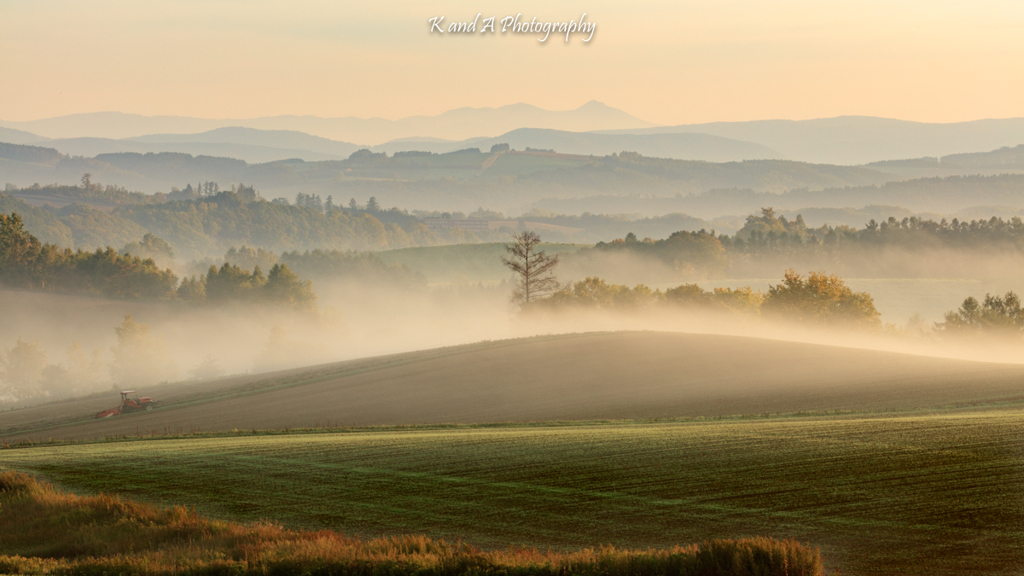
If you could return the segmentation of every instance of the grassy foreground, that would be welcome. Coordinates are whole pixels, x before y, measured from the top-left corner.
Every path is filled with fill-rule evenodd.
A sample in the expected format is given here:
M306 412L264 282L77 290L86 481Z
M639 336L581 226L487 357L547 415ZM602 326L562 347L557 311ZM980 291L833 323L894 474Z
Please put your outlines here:
M782 542L769 539L721 540L661 550L590 549L565 553L525 549L485 552L460 543L453 545L423 537L409 536L360 540L329 531L307 532L288 530L268 523L240 524L206 519L183 507L159 508L105 495L82 497L58 491L23 474L9 472L0 474L0 555L0 573L35 574L295 574L435 575L490 574L533 576L578 575L624 576L671 575L711 576L715 575L816 576L823 572L818 552L792 541Z
M244 521L268 519L292 528L342 530L367 536L413 533L495 549L517 546L569 549L606 544L626 548L670 548L680 543L754 535L821 544L827 567L845 574L1018 574L1024 556L1024 411L1012 409L876 417L840 416L731 421L423 430L370 430L362 432L154 440L0 450L0 466L36 472L77 491L117 493L163 504L187 504L216 517Z

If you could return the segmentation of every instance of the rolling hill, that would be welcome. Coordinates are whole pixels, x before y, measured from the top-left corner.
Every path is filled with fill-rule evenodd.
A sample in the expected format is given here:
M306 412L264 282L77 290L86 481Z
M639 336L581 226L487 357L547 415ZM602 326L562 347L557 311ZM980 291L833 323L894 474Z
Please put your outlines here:
M114 112L85 113L31 121L0 121L0 126L26 131L52 138L96 137L117 139L143 136L149 134L188 134L235 126L265 130L281 130L298 131L325 138L353 142L376 144L403 137L432 137L459 140L477 136L492 136L523 127L532 127L576 131L642 128L651 124L594 100L573 110L553 111L522 103L492 108L458 108L433 116L414 116L396 120L351 117L329 118L290 115L249 119L208 119L172 116L147 116Z
M757 143L774 149L792 159L809 162L851 165L888 160L942 156L987 150L1024 143L1024 118L990 119L945 124L916 122L864 116L842 116L833 118L802 120L765 120L741 122L721 122L623 130L615 132L636 134L701 133Z
M873 411L921 409L953 404L1024 400L1024 366L957 361L883 352L741 337L645 332L641 333L592 333L490 342L345 362L261 375L228 378L206 383L177 384L140 391L163 401L165 406L152 412L94 421L93 413L117 403L114 394L43 405L4 413L0 435L4 441L109 437L113 435L345 425L349 426L714 416L830 410Z
M470 148L479 148L486 152L494 144L506 143L516 150L529 148L554 151L565 154L605 156L625 151L635 152L650 157L713 162L722 162L764 159L786 159L783 155L768 147L739 140L697 133L663 134L611 134L587 133L535 128L520 128L493 138L477 138L452 142L422 141L407 139L385 143L372 148L376 151L392 152L408 150L423 150L441 153Z
M865 166L870 168L911 177L926 176L939 176L973 174L999 174L1024 172L1024 144L1013 147L1006 146L987 152L979 152L952 154L941 157L927 157L912 159L875 162Z
M309 152L324 155L336 159L348 158L351 154L362 147L356 144L323 138L301 132L288 130L262 130L240 127L227 127L196 134L156 134L127 139L139 142L164 144L162 143L217 144L225 143ZM310 160L300 154L303 159Z
M493 138L471 138L466 140L420 139L410 138L394 140L371 148L375 152L425 151L440 154L473 148L488 152L493 144L506 143L518 150L527 149L554 150L563 154L604 156L625 151L637 152L650 157L721 162L761 159L784 159L783 155L765 146L706 134L654 134L650 135L606 134L531 128L520 128ZM262 163L290 159L301 159L308 162L328 160L345 160L354 152L366 146L318 137L302 132L287 130L263 130L239 127L226 127L194 134L156 134L120 139L85 137L65 138L45 140L45 144L67 155L88 157L113 153L156 153L167 152L235 158L251 163ZM13 134L14 140L25 140Z
M0 142L4 142L14 144L33 144L37 145L44 142L48 141L49 139L32 133L16 129L0 127Z
M35 474L80 494L103 494L164 505L189 505L202 514L242 522L270 522L311 530L330 529L365 538L412 533L511 553L607 546L647 549L740 535L762 535L820 546L827 574L866 576L925 574L930 576L1017 575L1024 564L1024 502L1018 490L1024 480L1024 444L1019 433L1024 417L1020 407L951 410L922 414L824 415L646 422L574 422L509 425L319 429L264 433L242 430L214 435L125 439L67 445L22 446L0 451L0 465ZM32 517L35 526L66 528L66 504L57 516ZM10 509L6 507L8 553L22 553ZM694 574L630 563L631 575ZM811 574L791 568L776 574ZM738 574L763 574L746 568Z
M208 141L179 139L166 141L154 141L131 139L84 138L74 138L49 140L44 144L71 156L93 157L105 154L132 153L146 154L173 153L219 157L238 159L255 164L298 158L308 161L343 160L359 147L340 143L342 152L348 150L348 154L337 154L287 147L285 142L280 145L267 145L228 141Z
M495 108L459 108L434 116L415 116L397 120L300 116L283 116L248 119L207 119L167 116L150 117L116 112L81 114L23 122L0 121L0 141L15 143L37 143L52 139L102 138L107 139L134 139L152 144L240 144L339 156L356 143L390 153L407 150L445 152L467 147L488 148L492 143L507 142L517 149L528 147L577 154L603 154L628 150L659 157L718 160L726 157L721 149L730 151L729 159L760 158L783 158L821 164L858 165L876 162L927 159L1021 145L1024 141L1024 118L992 119L942 124L859 116L801 120L764 120L740 122L721 122L657 127L594 100L572 111L549 111L523 103ZM955 172L932 171L911 174L947 175ZM272 158L297 157L310 160L314 157L297 154ZM592 134L550 135L543 131ZM712 147L703 156L695 154L705 146ZM658 136L633 141L630 136Z

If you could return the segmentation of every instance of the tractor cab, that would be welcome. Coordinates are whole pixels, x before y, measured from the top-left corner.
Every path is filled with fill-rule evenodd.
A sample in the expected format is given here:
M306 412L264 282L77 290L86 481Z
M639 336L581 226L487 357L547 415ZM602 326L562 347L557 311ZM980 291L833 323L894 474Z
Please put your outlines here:
M125 390L120 392L121 398L121 403L119 407L107 409L96 414L96 418L105 418L131 412L146 411L151 410L159 404L150 397L139 397L135 390Z
M135 390L125 390L120 392L121 396L121 413L147 410L151 410L156 403L151 397L139 397Z

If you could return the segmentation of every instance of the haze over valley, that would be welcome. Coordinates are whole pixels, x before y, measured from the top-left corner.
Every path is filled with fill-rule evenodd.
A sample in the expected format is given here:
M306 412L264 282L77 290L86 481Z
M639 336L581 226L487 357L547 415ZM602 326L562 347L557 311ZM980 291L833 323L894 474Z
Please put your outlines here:
M0 402L0 574L516 576L763 576L1014 575L1024 560L1024 149L1023 8L1012 3L838 2L600 3L522 1L511 10L468 3L202 2L12 2L0 2Z

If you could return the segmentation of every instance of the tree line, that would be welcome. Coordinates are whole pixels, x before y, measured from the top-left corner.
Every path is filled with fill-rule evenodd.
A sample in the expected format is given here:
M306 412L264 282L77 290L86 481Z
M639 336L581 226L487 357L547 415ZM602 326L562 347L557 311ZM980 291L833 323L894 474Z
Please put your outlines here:
M93 251L73 250L42 242L26 230L19 214L0 214L0 288L93 294L116 299L153 299L219 303L234 301L256 302L290 306L299 309L315 309L316 298L309 280L302 280L284 264L274 264L266 277L258 266L249 271L228 263L219 268L211 266L205 275L188 277L179 282L177 276L168 268L160 269L152 258L133 255L129 251L173 253L165 242L152 235L147 235L136 245L128 244L124 254L110 247Z
M759 316L810 325L841 325L874 328L881 326L880 314L875 307L873 299L867 292L853 292L840 277L822 272L812 272L804 276L788 269L781 283L772 286L765 292L744 288L715 288L707 292L696 284L684 284L664 290L654 290L642 284L632 287L608 283L602 278L590 277L569 284L545 298L538 299L523 308L529 312L576 310L604 310L635 311L651 308L686 310L693 312L721 312Z
M19 337L11 348L0 349L0 403L45 397L50 399L70 397L112 388L116 390L141 386L149 386L176 378L179 374L178 367L162 337L154 332L150 326L126 315L121 323L114 327L116 342L107 355L99 348L88 350L74 340L66 351L66 362L54 362L38 340L27 341ZM188 372L193 379L208 379L225 374L215 356L208 354L201 362Z
M1019 216L1004 220L998 217L976 220L942 219L938 221L911 216L900 219L891 217L879 223L872 219L860 230L844 225L833 227L826 224L818 228L808 228L800 214L791 220L769 208L763 208L760 215L748 215L744 226L732 237L722 237L724 247L731 251L759 254L769 252L817 251L821 252L841 250L845 248L891 246L914 250L941 248L960 248L992 250L1007 249L1024 252L1024 221Z
M838 275L815 271L803 276L791 269L786 271L781 283L770 286L766 293L749 288L715 288L708 292L695 283L684 284L662 291L640 284L633 287L609 283L598 276L560 285L554 273L560 258L538 250L541 238L531 230L517 234L506 248L509 255L501 261L514 275L515 285L511 300L525 312L545 312L568 310L608 310L631 311L656 307L683 309L692 311L737 313L762 316L814 325L842 325L875 328L882 327L879 313L870 294L851 290ZM1024 339L1024 308L1018 295L1011 291L1002 296L987 294L981 303L973 297L966 298L958 309L946 312L943 321L934 324L933 333L960 336L1012 336ZM665 245L675 237L683 245L689 244L692 253L694 241L708 242L715 237L707 232L677 233L660 244ZM935 228L937 233L976 233L978 227L951 224ZM623 248L638 244L655 251L660 243L650 242L639 243L633 238L619 243ZM779 222L768 210L760 218L751 217L750 222Z
M877 254L884 250L895 249L908 253L923 253L936 250L948 250L983 253L987 256L1000 253L1024 254L1024 221L1019 217L1004 219L996 217L985 220L932 220L909 216L899 220L893 217L881 222L870 220L861 230L844 225L813 228L807 226L800 214L790 220L770 208L763 208L760 214L748 216L743 227L735 235L718 234L713 230L677 231L663 239L639 238L633 233L609 242L599 242L592 248L580 250L572 259L582 261L603 254L622 253L652 258L683 274L709 278L726 274L730 268L763 261L813 262L842 264L846 258Z
M708 293L695 284L683 284L662 292L641 284L631 288L625 285L610 284L600 277L588 277L579 281L560 286L554 274L560 258L538 250L541 238L531 230L516 234L513 242L505 246L509 256L502 258L502 263L512 272L515 279L512 301L526 311L570 309L619 309L634 310L647 307L669 305L711 311L728 311L772 315L790 320L823 324L842 323L866 326L880 325L880 316L869 293L853 292L838 275L814 272L802 277L793 270L786 270L782 283L770 287L766 294L749 289L716 288ZM703 232L678 232L659 243L699 253L714 236ZM632 238L627 245L639 244L656 247L656 243L639 243Z
M81 248L121 244L128 237L150 232L169 242L185 257L198 258L221 253L230 246L253 245L276 251L324 249L353 250L384 249L506 239L507 235L501 231L430 230L414 215L396 208L384 209L373 196L365 205L351 198L346 207L335 203L330 195L324 203L317 194L300 194L294 204L282 198L267 201L253 187L242 183L223 190L213 182L205 182L166 194L145 195L83 181L81 186L36 187L28 189L10 188L0 195L0 212L17 212L23 216L26 227L46 242ZM49 206L34 207L18 198L42 194L75 202L85 201L109 207L109 212L77 202L61 208Z

